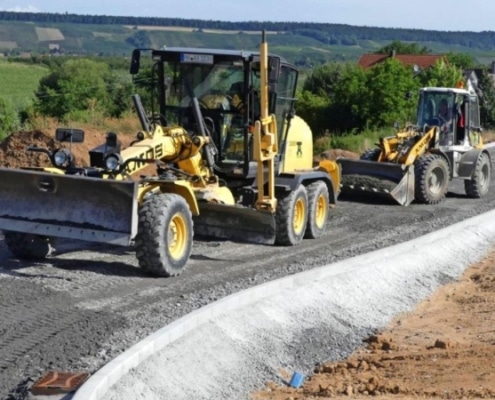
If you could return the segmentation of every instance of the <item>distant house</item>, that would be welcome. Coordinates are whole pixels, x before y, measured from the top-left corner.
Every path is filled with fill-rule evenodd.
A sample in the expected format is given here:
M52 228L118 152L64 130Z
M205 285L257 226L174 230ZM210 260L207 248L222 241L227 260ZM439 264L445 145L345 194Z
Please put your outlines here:
M482 69L476 68L472 69L465 69L463 72L463 76L468 86L468 90L474 90L480 94L479 91L479 78L482 74Z
M433 66L439 59L448 64L448 60L446 56L442 55L433 55L429 54L423 55L399 54L395 54L395 52L391 52L390 54L363 54L358 61L358 65L365 69L368 69L392 57L400 61L403 65L410 66L421 69L427 69ZM465 69L462 73L467 84L467 89L476 91L480 97L483 96L479 87L479 79L482 73L483 69L479 68ZM495 87L495 61L493 61L487 71L493 81Z
M427 69L431 67L439 60L441 60L448 64L447 58L443 55L433 55L429 54L423 55L401 54L396 54L393 52L389 54L366 54L362 55L358 61L358 65L365 69L367 69L381 63L390 58L394 58L401 62L402 64L408 66L412 66L421 69Z
M491 78L495 81L495 61L492 61L490 66L488 69L478 68L468 69L464 70L464 75L466 79L471 79L476 86L477 86L479 78L480 78L484 70L485 71L486 71Z
M487 70L482 68L478 68L466 69L462 72L465 79L468 83L468 88L473 89L477 92L480 97L483 95L479 86L479 80L482 74L485 70L492 79L492 80L495 87L495 61L492 61L491 65Z

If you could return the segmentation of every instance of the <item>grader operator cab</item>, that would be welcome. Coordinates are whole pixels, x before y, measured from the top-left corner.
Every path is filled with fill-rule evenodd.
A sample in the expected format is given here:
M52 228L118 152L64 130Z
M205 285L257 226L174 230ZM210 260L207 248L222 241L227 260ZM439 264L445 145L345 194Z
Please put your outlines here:
M405 207L414 201L427 204L438 204L446 195L450 181L454 178L463 179L467 196L473 198L481 198L488 192L492 168L489 152L483 149L481 133L478 99L476 94L461 88L450 88L428 87L420 90L416 125L410 125L399 131L393 136L382 138L377 148L368 150L361 155L361 160L338 159L342 171L342 193L365 193L389 197Z
M61 237L124 245L134 244L140 267L154 276L173 276L182 273L190 256L193 234L266 244L297 245L304 237L317 238L324 232L330 207L336 203L340 182L340 171L336 162L326 161L313 168L312 135L308 125L293 113L298 70L277 56L268 54L264 32L259 52L172 48L151 51L152 67L148 86L151 100L147 113L138 95L132 96L143 129L129 147L121 149L117 134L108 133L105 143L90 152L90 167L75 167L68 147L52 150L32 147L28 150L46 152L55 167L42 170L30 168L16 169L0 168L0 228L12 253L20 258L42 258L49 255L54 238ZM83 140L83 132L71 129L58 129L57 140L70 143ZM134 50L130 73L139 74L141 50ZM138 177L150 163L156 165L156 172Z

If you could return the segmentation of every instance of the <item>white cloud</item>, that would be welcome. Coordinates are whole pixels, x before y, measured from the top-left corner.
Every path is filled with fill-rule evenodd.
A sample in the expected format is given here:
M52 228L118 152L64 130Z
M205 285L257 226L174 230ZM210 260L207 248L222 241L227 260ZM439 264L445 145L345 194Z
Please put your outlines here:
M33 6L14 6L16 7L12 7L4 9L3 11L16 12L32 12L34 13L39 12L41 11L37 8Z

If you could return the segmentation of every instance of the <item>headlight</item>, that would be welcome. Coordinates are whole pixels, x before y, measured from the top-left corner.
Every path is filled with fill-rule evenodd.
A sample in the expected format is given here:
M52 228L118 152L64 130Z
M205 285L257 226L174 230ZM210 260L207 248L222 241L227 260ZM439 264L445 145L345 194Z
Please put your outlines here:
M72 160L72 155L68 149L60 149L55 152L52 159L55 166L59 167L63 167L68 165Z
M118 154L114 153L116 154L111 154L106 157L105 160L105 166L106 170L111 171L116 171L121 166L122 162L122 157Z

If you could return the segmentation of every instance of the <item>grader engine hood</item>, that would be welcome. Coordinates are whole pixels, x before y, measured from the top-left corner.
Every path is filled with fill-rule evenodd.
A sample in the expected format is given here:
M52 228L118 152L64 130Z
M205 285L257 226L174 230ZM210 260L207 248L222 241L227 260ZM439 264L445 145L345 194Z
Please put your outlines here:
M107 243L119 245L129 245L137 230L137 222L136 183L129 181L117 181L69 175L60 175L36 171L0 168L0 230L21 232L41 235Z

